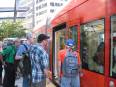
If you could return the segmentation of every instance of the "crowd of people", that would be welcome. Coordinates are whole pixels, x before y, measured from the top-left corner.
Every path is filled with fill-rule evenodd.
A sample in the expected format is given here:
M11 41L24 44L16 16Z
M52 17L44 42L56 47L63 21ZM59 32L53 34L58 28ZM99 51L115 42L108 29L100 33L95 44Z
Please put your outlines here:
M44 34L42 34L38 35L37 39L37 43L34 43L34 39L31 33L29 33L26 35L27 41L25 42L20 41L20 39L16 39L15 41L10 41L9 44L0 51L0 85L3 85L0 87L16 87L15 83L16 77L17 67L19 67L22 74L23 80L22 87L46 87L46 78L51 78L52 75L50 71L49 70L49 58L48 54L46 50L46 47L48 47L48 40L50 37ZM80 82L79 78L80 66L81 64L79 54L75 51L73 52L72 48L75 46L74 42L72 39L68 39L66 43L66 46L64 58L62 58L60 57L62 54L62 50L59 54L59 58L61 61L62 59L61 64L59 62L60 68L62 63L62 73L61 83L61 87L80 87ZM2 70L4 66L4 69L5 73L2 84Z

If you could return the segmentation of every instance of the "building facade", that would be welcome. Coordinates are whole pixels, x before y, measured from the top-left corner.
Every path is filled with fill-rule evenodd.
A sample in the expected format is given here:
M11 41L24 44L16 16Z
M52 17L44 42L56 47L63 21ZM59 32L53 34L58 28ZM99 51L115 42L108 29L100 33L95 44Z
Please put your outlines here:
M34 22L34 10L35 12L34 7L34 0L18 0L20 1L17 0L17 8L26 7L28 10L24 13L25 12L17 14L18 15L25 16L25 19L23 23L24 27L26 27L28 29L32 29L33 28L35 23Z
M47 24L49 25L52 15L57 11L57 9L64 5L68 0L19 0L18 5L18 7L23 6L28 7L28 11L25 13L19 14L21 15L25 15L26 18L25 19L24 26L29 29L36 29L34 28L39 26L40 27Z
M66 4L67 0L36 0L35 4L36 2L35 7L35 15L36 13L35 18L35 25L37 25L41 26L47 24L49 24L50 21L52 16L57 10L59 8L64 5L65 2Z

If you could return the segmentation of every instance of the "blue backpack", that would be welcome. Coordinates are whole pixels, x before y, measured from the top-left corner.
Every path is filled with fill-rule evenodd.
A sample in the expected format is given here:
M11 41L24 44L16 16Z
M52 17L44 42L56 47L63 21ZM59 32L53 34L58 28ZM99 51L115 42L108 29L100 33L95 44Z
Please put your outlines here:
M69 51L66 55L65 59L64 57L64 63L63 61L62 67L63 75L67 77L73 77L77 76L78 72L78 61L76 56L75 56L70 52Z

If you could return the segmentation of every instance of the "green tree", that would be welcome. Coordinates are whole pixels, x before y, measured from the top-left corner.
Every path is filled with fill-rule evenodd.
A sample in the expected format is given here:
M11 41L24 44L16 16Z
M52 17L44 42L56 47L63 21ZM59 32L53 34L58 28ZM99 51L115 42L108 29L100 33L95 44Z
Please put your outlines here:
M9 21L3 21L0 25L0 40L4 39L2 38L15 37L20 37L18 38L25 36L26 32L25 34L25 29L22 25L22 22L20 21L15 22Z

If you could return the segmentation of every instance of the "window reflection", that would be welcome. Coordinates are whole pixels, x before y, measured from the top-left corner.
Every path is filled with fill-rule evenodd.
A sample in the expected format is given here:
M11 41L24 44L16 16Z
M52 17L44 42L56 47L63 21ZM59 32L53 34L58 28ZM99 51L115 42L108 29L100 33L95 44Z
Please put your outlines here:
M94 21L90 23L85 24L81 26L81 55L82 63L82 67L90 70L93 71L100 73L104 73L104 20L96 20L98 21Z
M111 19L111 66L110 71L111 73L110 74L111 76L116 78L116 16L112 16Z

